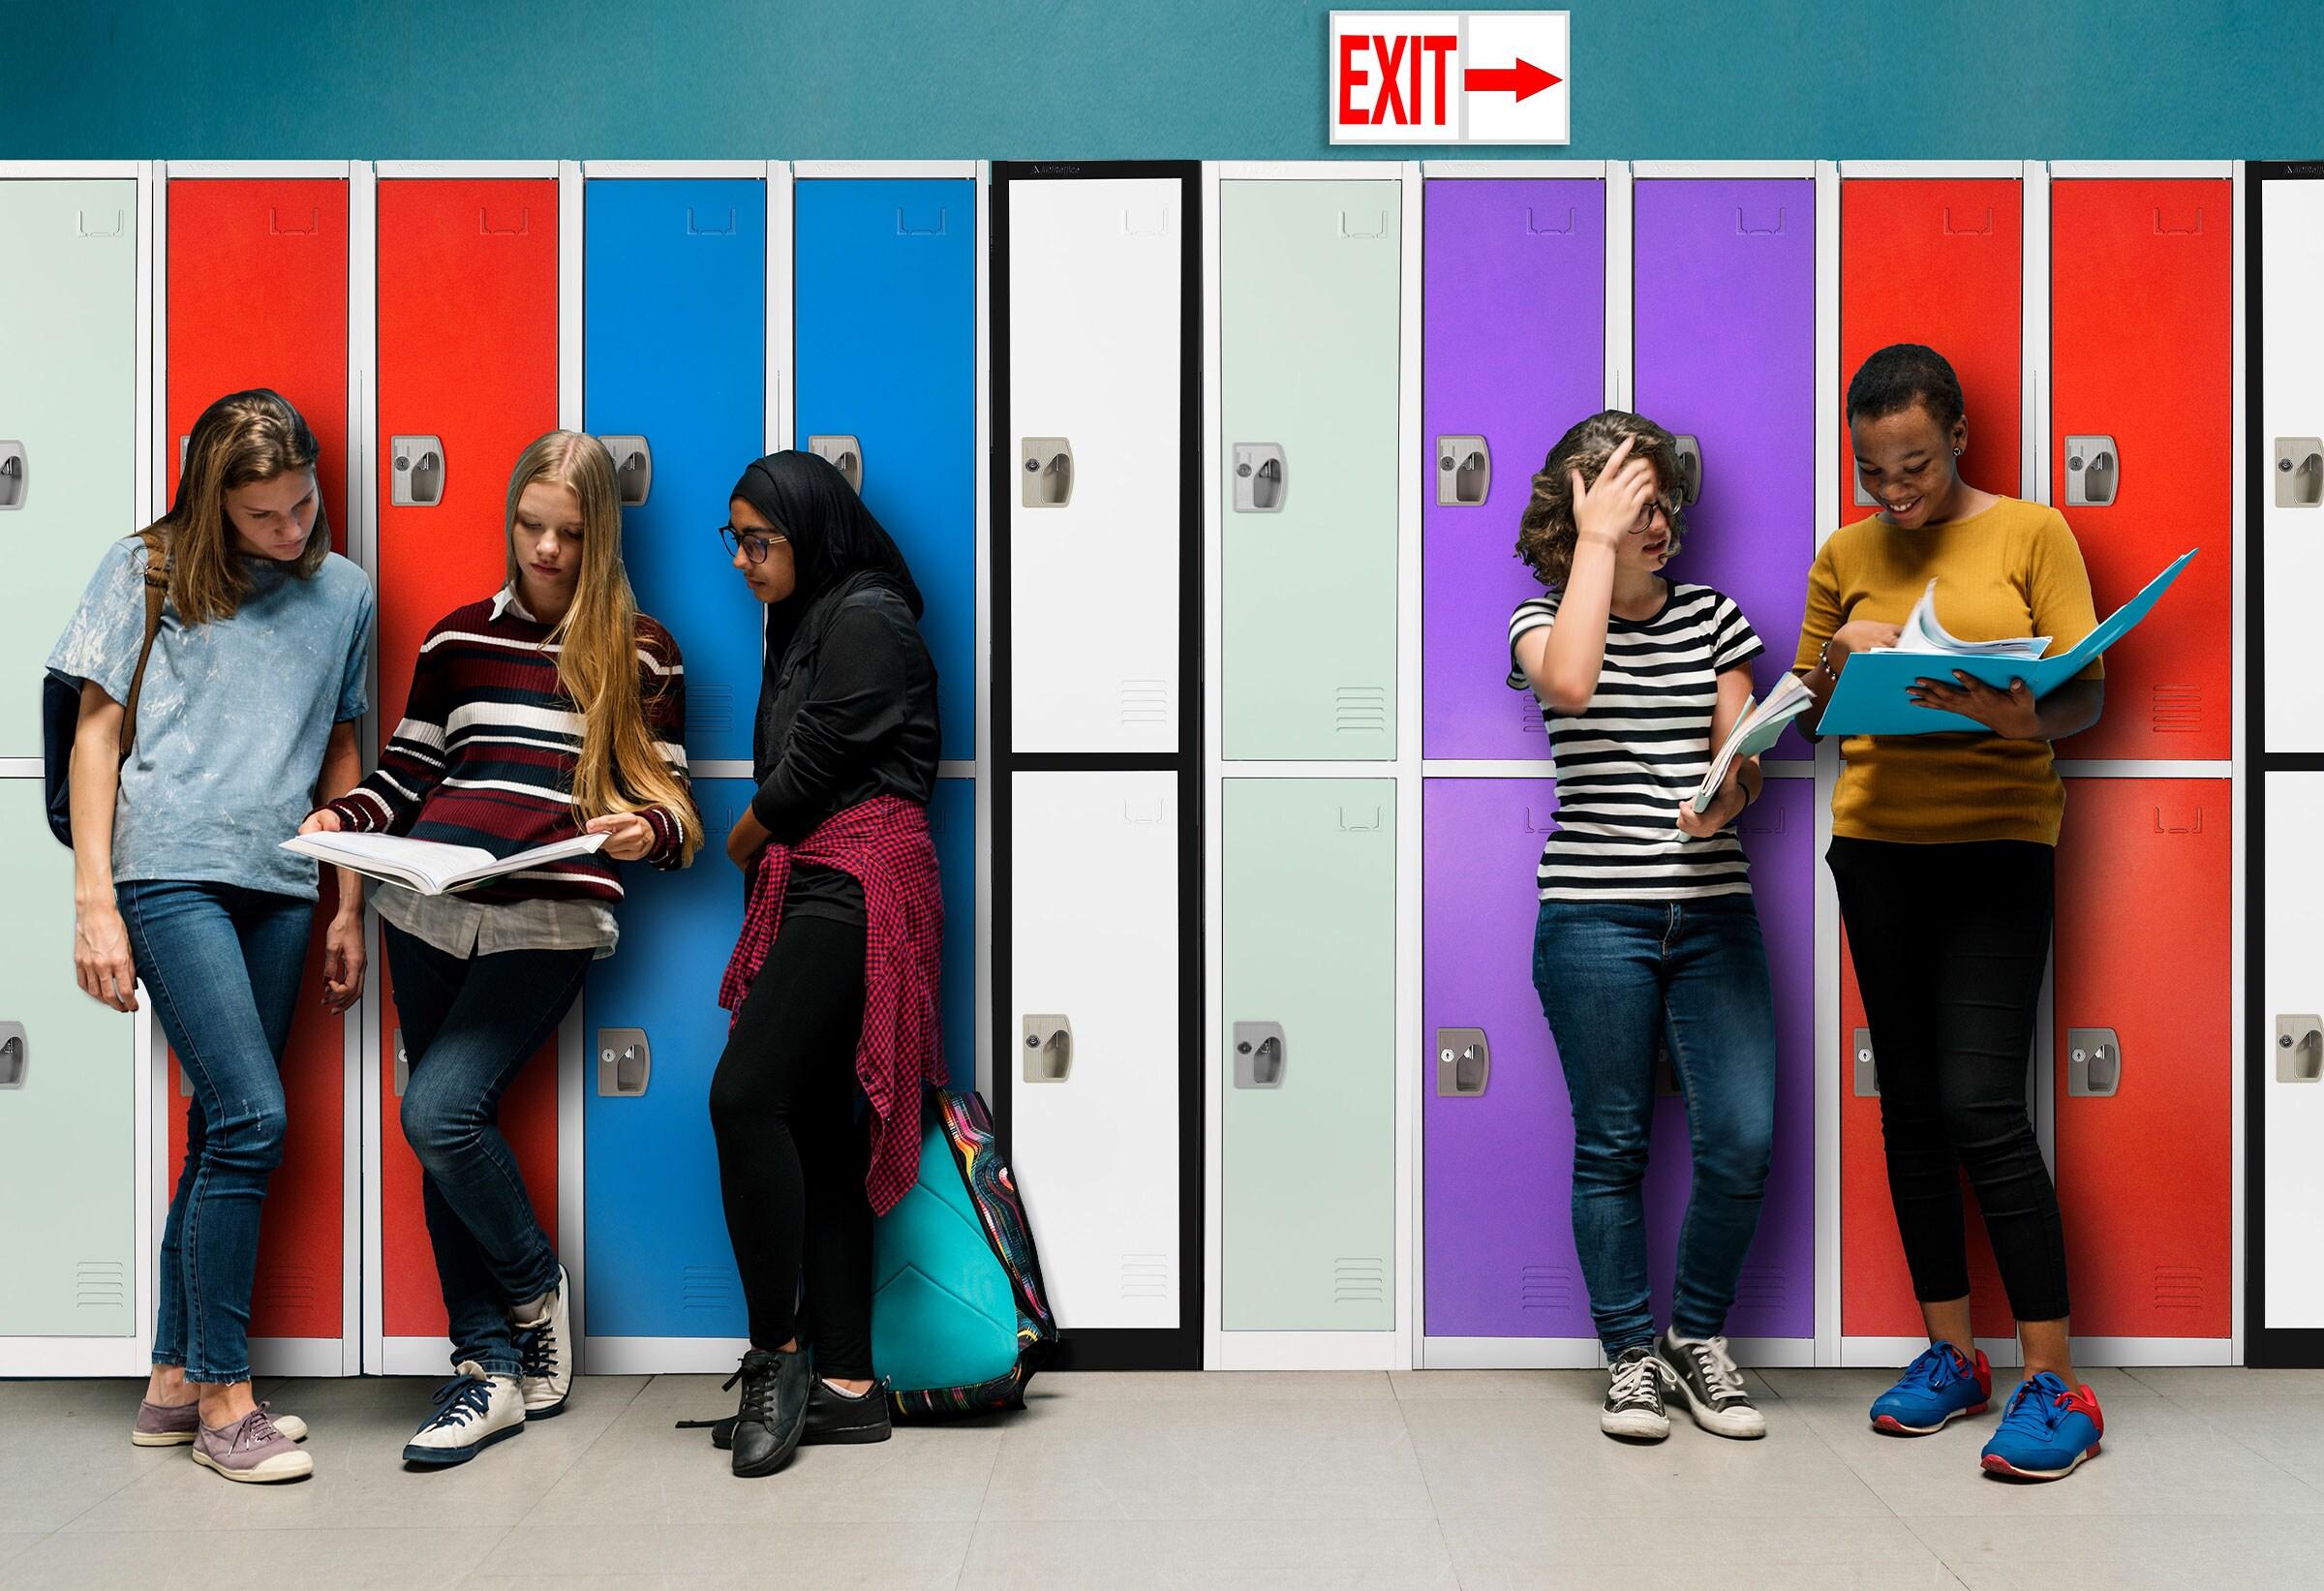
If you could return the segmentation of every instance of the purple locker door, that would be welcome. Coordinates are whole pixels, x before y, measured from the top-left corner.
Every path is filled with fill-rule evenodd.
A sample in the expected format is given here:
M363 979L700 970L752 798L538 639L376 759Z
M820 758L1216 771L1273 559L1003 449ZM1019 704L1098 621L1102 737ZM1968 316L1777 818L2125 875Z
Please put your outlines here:
M1745 1265L1726 1334L1738 1337L1812 1337L1814 1333L1814 1116L1815 790L1811 779L1769 779L1762 799L1745 811L1739 827L1748 853L1769 966L1778 1044L1778 1071L1773 1157L1758 1235ZM1649 1264L1657 1325L1668 1326L1678 1237L1691 1185L1690 1142L1681 1100L1660 1100L1646 1183Z
M1424 1085L1424 1335L1443 1337L1594 1337L1587 1297L1571 1230L1572 1119L1565 1081L1531 979L1537 861L1555 808L1554 785L1546 779L1430 779L1423 787L1423 1023L1433 1057L1441 1029L1483 1028L1491 1063L1481 1095L1452 1097L1438 1092L1440 1066L1432 1061Z
M1542 758L1547 751L1532 696L1505 688L1508 621L1514 604L1542 589L1513 551L1533 475L1565 429L1604 406L1605 197L1601 181L1442 178L1426 182L1424 196L1424 319L1423 755L1434 758ZM1489 453L1489 477L1481 503L1439 504L1439 438L1483 437Z
M1669 571L1677 579L1713 586L1735 597L1768 648L1754 671L1761 697L1791 664L1802 621L1807 575L1816 552L1815 189L1807 179L1646 179L1635 187L1635 384L1640 411L1671 431L1698 439L1704 463L1700 498L1687 512L1691 535ZM1813 754L1794 731L1773 750L1777 757L1805 758Z

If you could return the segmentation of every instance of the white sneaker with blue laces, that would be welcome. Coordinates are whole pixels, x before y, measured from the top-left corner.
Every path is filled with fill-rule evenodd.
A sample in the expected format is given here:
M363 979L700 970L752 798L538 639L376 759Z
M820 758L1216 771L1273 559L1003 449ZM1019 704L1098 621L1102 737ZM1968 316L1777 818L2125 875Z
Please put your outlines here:
M446 1467L471 1460L487 1445L522 1432L526 1419L525 1401L516 1377L487 1374L473 1361L459 1363L453 1379L440 1386L433 1395L435 1413L403 1450L406 1463Z
M568 1284L565 1269L559 1267L555 1288L539 1300L511 1313L522 1364L519 1379L526 1415L533 1419L545 1419L563 1412L573 1380L573 1353L569 1328Z

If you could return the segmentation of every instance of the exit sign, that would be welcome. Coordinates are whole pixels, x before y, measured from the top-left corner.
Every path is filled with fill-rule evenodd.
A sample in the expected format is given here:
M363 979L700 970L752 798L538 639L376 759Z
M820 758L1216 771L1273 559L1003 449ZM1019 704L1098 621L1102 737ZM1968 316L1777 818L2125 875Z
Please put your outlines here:
M1379 13L1332 12L1327 73L1331 143L1434 144L1439 143L1565 144L1570 138L1570 28L1568 12Z

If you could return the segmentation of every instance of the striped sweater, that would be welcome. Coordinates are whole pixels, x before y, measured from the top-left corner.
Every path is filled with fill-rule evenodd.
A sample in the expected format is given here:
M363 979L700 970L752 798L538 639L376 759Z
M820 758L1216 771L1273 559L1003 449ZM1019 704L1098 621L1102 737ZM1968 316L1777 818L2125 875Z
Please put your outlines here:
M419 650L405 717L392 735L374 774L330 806L351 832L383 832L481 848L503 857L577 834L570 794L584 720L559 681L551 628L530 616L510 588L493 597L458 608L434 625ZM638 658L647 719L665 760L684 785L684 667L678 646L663 626L641 613L637 630ZM481 903L553 898L618 902L624 894L614 863L599 853L508 875L461 894ZM664 806L640 813L656 831L656 844L644 860L663 869L675 868L681 853L681 818Z

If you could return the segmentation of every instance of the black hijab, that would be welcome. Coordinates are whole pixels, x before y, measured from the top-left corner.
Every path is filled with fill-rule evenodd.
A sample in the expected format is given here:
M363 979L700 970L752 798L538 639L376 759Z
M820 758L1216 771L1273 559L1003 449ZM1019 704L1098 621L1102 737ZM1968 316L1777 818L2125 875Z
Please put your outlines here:
M915 620L924 612L924 601L900 548L833 464L818 455L792 450L770 454L749 466L729 496L748 503L787 538L797 572L793 594L768 607L766 655L769 670L778 669L809 618L832 598L875 583L890 589L906 603Z

